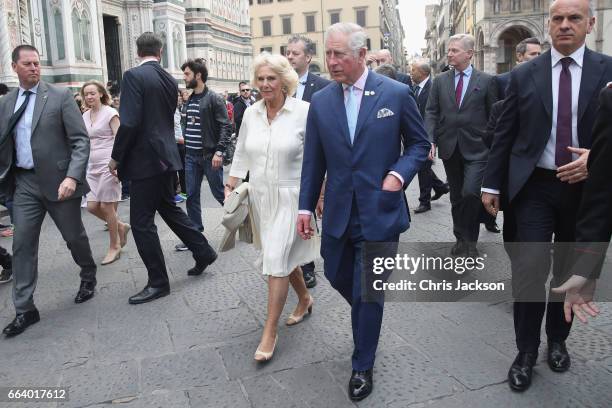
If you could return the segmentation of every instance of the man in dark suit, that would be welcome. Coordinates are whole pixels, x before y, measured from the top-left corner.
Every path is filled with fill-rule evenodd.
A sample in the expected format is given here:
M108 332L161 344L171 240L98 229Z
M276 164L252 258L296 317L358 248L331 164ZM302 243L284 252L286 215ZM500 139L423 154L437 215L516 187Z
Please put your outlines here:
M409 86L411 89L413 86L413 82L410 76L402 72L400 68L394 64L393 57L391 53L388 49L381 49L376 53L376 57L378 65L379 66L386 64L393 65L397 69L396 76L396 80L404 84Z
M431 201L437 200L445 194L449 193L449 188L447 184L440 180L432 169L433 159L431 153L426 162L418 173L418 177L420 192L419 200L420 204L414 211L415 214L425 212L431 210ZM428 62L424 60L417 60L412 63L411 70L411 75L415 84L413 90L421 116L425 118L425 110L433 79L431 77L431 68ZM430 196L433 188L435 196Z
M593 130L593 141L587 161L588 176L583 189L580 207L578 212L576 230L576 259L572 270L567 274L570 278L559 287L551 290L556 293L566 293L564 305L564 310L566 321L571 322L572 314L576 315L582 322L586 323L587 315L594 317L599 314L599 310L593 302L593 295L595 291L595 283L601 272L612 233L612 183L610 183L610 174L612 174L612 81L600 92L599 103L599 109Z
M563 306L560 295L550 294L547 305L545 286L549 273L551 261L549 244L553 238L556 243L573 242L576 237L576 219L585 179L588 175L586 164L592 141L592 130L598 106L597 93L612 77L612 58L592 51L585 47L585 36L592 31L596 19L588 0L557 0L551 4L549 12L549 33L552 40L552 49L539 57L518 66L511 73L507 94L497 128L483 184L482 202L487 210L493 214L499 209L499 191L506 184L508 200L513 210L517 226L516 237L520 250L518 256L511 256L514 294L514 321L518 354L508 373L509 384L512 389L522 391L530 387L533 367L537 359L542 321L546 311L546 331L548 339L548 364L553 371L564 372L570 367L570 358L565 343L572 325L563 319ZM554 255L552 286L558 286L571 260L568 250L555 250Z
M255 102L255 98L252 97L250 85L244 81L239 82L239 95L235 100L233 104L234 110L234 124L235 122L236 135L239 135L241 125L245 110Z
M215 261L217 255L202 234L174 201L174 176L183 166L174 140L174 115L177 105L178 84L176 80L162 68L159 62L162 50L162 40L153 33L145 32L136 41L140 65L125 72L122 80L120 109L121 125L116 136L109 169L123 180L131 180L131 193L130 216L135 242L149 275L148 283L143 290L129 299L130 304L144 303L169 294L170 290L167 272L162 250L154 220L157 211L171 229L191 251L196 262L195 266L188 271L188 275L200 275L208 265Z
M0 99L0 183L5 195L13 199L13 220L14 226L12 271L14 275L13 299L17 316L2 332L7 336L13 336L21 333L29 326L39 321L39 313L34 304L33 297L38 275L38 251L40 232L46 213L50 215L65 240L74 260L80 267L81 286L75 298L75 303L81 303L93 297L96 284L96 266L82 221L80 207L81 197L89 191L85 177L90 148L89 137L80 112L68 88L59 88L40 80L40 59L37 49L29 45L20 45L12 51L12 67L19 79L19 87Z
M311 102L313 94L328 85L330 81L317 75L313 74L309 72L309 66L312 59L316 52L315 45L309 38L301 35L294 35L289 38L287 48L287 58L298 75L299 81L295 96L297 98L307 102ZM305 283L308 289L315 287L317 283L316 278L314 261L301 266Z
M372 292L372 287L363 281L371 280L373 274L366 262L362 262L362 255L366 257L373 243L398 243L399 234L409 228L409 215L403 187L409 183L427 158L430 147L414 98L406 97L410 89L405 85L377 74L367 69L365 63L367 35L363 28L353 23L337 23L328 28L326 34L326 63L335 82L314 95L308 114L299 204L298 232L302 238L309 239L313 233L311 222L324 177L327 173L321 249L326 277L351 306L354 347L352 358L352 372L348 389L351 400L361 400L370 394L373 386L372 373L381 325L385 298L379 293L372 299L363 298Z
M542 50L540 41L536 37L531 37L525 39L518 43L515 50L516 54L517 65L535 58L541 54ZM498 89L499 99L505 99L505 91L508 85L510 75L510 71L496 76L496 80L498 85Z
M492 146L497 123L503 109L503 99L505 99L505 92L508 84L510 72L506 72L497 76L498 90L499 100L493 105L486 130L485 142L489 148ZM517 65L531 60L541 55L541 44L537 38L533 37L521 41L516 48ZM501 209L504 213L503 222L503 236L504 242L514 242L516 225L514 221L514 216L506 198L505 188L501 188L501 200L500 205ZM484 218L492 219L493 225L496 230L495 216L485 213ZM506 246L510 250L513 246Z
M476 243L479 237L481 208L480 191L483 173L487 162L489 151L483 139L492 104L497 100L497 86L493 77L472 67L470 62L474 52L474 37L466 34L456 34L449 39L447 59L453 69L437 76L432 85L426 108L425 121L428 133L433 142L432 157L437 147L444 165L450 190L450 198L452 207L453 229L457 241L451 251L452 255L477 256Z

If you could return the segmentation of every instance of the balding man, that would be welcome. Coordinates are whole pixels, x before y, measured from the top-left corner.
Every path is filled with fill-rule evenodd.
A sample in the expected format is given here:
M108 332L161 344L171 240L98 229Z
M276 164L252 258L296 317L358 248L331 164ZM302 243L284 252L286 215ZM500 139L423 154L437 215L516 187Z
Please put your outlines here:
M515 391L524 391L531 385L533 367L537 361L542 321L546 312L546 331L548 342L547 362L554 372L564 372L570 368L570 358L565 343L572 324L565 320L561 295L551 293L546 301L546 283L550 274L551 259L550 242L573 242L576 238L576 221L585 181L588 176L587 161L592 143L592 131L599 106L598 93L612 78L612 58L592 51L585 46L585 36L593 30L595 23L593 9L588 0L556 0L551 4L549 12L549 33L553 48L538 57L517 67L511 72L507 94L497 126L483 183L482 201L486 209L494 215L499 208L499 192L505 185L516 223L517 256L511 256L514 303L514 324L518 353L508 373L509 386ZM570 251L553 249L553 276L551 287L558 286L564 279L571 262Z
M395 66L391 52L387 49L380 49L376 54L376 58L380 67L380 65L389 64ZM398 69L396 75L396 80L405 84L411 87L413 84L411 78L407 75L403 73Z
M448 62L453 68L446 72L437 76L433 83L427 103L425 121L427 130L434 145L432 156L437 146L439 155L443 161L450 190L450 197L452 208L453 228L456 242L451 251L452 256L477 257L476 243L479 237L481 208L480 197L480 189L489 151L483 139L492 104L497 100L497 86L493 77L472 67L471 62L474 52L474 37L467 34L457 34L450 38L448 44Z
M420 191L419 202L419 206L413 211L416 213L421 213L431 210L431 200L437 200L449 191L448 185L440 180L432 169L434 156L430 156L419 172L418 177ZM414 93L421 116L425 118L425 110L432 82L431 75L431 68L428 62L424 60L417 60L412 63L411 70L411 76L415 84L413 88ZM432 188L435 193L433 197L431 196Z

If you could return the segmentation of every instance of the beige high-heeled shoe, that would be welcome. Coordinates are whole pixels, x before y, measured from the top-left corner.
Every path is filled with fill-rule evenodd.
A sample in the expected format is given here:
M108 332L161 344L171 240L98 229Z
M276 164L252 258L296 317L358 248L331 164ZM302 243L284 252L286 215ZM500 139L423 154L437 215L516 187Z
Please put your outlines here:
M107 265L112 263L120 259L121 253L121 249L118 249L116 253L115 254L111 256L110 252L108 253L107 254L105 258L101 261L101 265Z
M123 225L125 225L124 230L122 235L120 232L120 244L121 248L125 247L125 246L127 243L127 238L129 233L131 229L131 225L126 223Z
M289 326L297 325L299 323L303 321L303 320L307 313L308 315L312 314L312 310L314 301L312 297L313 296L309 296L310 299L309 302L306 312L300 316L295 316L292 312L286 321L286 325Z
M274 344L272 350L269 352L265 352L261 351L258 347L254 355L254 359L258 362L266 362L272 359L276 346L278 338L278 333L275 338Z

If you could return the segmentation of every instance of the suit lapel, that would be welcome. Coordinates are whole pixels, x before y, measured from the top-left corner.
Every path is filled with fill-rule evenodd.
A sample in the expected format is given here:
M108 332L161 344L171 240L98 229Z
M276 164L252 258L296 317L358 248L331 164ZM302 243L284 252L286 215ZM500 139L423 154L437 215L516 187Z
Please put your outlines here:
M426 96L428 96L429 89L431 86L431 77L426 83L424 87L419 91L418 100L418 106L420 107L427 103L427 99Z
M378 101L380 94L379 87L382 82L381 78L377 78L375 73L369 72L367 77L363 95L362 96L355 132L353 144L355 144L361 130L368 119L371 111Z
M532 71L532 78L549 118L552 118L552 79L551 56L550 51L547 51L542 57L532 63L531 67Z
M47 93L48 89L45 83L41 81L39 83L32 119L31 134L33 135L45 105L47 101Z
M334 100L331 105L333 110L333 117L339 119L339 125L343 135L343 138L348 145L351 146L350 136L346 114L345 104L344 99L344 93L342 84L337 83L333 91L335 92L334 96Z
M456 108L455 87L455 71L456 70L452 69L448 71L447 72L447 87L448 95L453 104Z
M6 98L7 103L5 105L4 113L1 119L3 124L4 124L2 132L0 135L1 138L0 143L4 143L4 137L9 135L5 135L10 119L14 112L19 92L19 89L15 89L2 98Z
M584 56L578 104L578 123L579 123L586 110L594 92L598 91L598 87L597 87L604 72L603 60L587 48L586 47Z
M464 96L460 106L459 109L462 109L464 105L465 106L467 101L474 91L478 84L481 76L479 71L472 69L472 72L471 77L468 84L468 88Z
M304 90L302 97L302 100L306 101L310 101L312 96L313 82L312 76L313 74L308 73L306 82Z

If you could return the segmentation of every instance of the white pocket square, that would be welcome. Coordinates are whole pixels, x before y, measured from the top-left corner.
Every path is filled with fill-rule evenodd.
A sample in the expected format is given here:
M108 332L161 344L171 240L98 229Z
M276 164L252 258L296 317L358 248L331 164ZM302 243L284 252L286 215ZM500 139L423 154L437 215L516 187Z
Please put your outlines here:
M394 112L387 108L382 108L384 109L380 109L377 114L377 118L383 118L391 116L395 115L394 114Z

